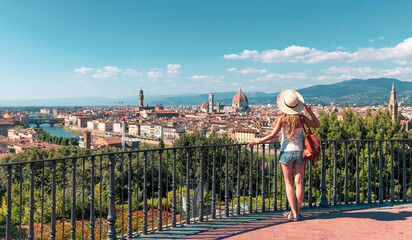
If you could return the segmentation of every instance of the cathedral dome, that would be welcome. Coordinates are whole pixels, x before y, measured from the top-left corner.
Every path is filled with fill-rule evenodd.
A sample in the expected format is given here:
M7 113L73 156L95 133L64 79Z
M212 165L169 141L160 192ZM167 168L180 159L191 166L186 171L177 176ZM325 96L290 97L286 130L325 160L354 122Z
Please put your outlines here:
M207 102L204 102L203 104L202 102L201 109L206 109L208 107L208 103Z
M247 105L248 105L248 100L244 93L242 92L240 88L239 87L239 91L237 93L234 97L232 101L232 106Z

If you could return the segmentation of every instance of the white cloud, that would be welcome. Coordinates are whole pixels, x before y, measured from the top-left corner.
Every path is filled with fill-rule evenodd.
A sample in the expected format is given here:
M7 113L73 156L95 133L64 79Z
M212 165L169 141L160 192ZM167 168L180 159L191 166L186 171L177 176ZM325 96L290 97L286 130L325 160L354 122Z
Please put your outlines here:
M376 40L372 39L369 39L369 42L374 42Z
M78 73L76 74L81 74L81 75L85 74L90 71L94 70L93 68L83 67L79 67L81 68L74 69L74 72Z
M248 50L244 50L241 54L234 54L224 55L225 60L226 59L230 59L234 60L239 59L245 59L252 58L260 53L256 50L251 50L253 51Z
M337 46L336 48L339 50L343 50L346 49L342 46Z
M119 67L111 66L106 66L102 68L104 69L103 70L101 69L96 70L95 74L92 76L95 78L101 79L106 78L108 78L116 75L121 72L121 69L117 68Z
M379 37L377 38L381 40L382 40L386 37L381 36Z
M179 70L181 69L181 65L179 64L168 64L167 67L168 71L167 69L167 74L172 75L176 75L180 74Z
M179 64L168 64L167 67L169 70L177 70L181 69L181 65Z
M256 50L245 50L238 54L232 54L224 55L224 59L234 60L247 59L251 59L256 61L278 63L286 62L293 63L304 63L311 64L323 62L331 62L338 61L345 62L368 61L391 61L408 60L412 59L412 38L408 38L394 47L372 48L371 47L365 48L359 48L356 52L342 51L326 51L305 47L292 45L282 50L272 49L260 52Z
M130 76L141 76L142 73L136 70L132 69L126 69L123 73L123 75Z
M269 72L265 69L261 69L249 68L239 70L233 67L234 68L231 68L227 69L227 71L240 73L241 74L264 74Z
M157 71L151 71L147 73L147 76L150 78L155 79L163 77L163 72Z

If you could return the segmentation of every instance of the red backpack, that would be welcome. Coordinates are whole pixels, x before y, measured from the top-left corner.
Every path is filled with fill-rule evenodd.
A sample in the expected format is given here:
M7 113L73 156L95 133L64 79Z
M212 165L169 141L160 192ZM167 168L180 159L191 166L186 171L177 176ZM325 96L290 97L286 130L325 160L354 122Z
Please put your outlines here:
M310 127L308 127L305 123L303 119L303 116L300 116L301 122L301 124L304 130L306 137L304 144L304 148L302 152L302 157L307 160L310 160L313 167L316 162L315 161L320 155L320 148L321 142L317 135L314 133L312 133ZM308 129L308 131L306 131L305 124Z

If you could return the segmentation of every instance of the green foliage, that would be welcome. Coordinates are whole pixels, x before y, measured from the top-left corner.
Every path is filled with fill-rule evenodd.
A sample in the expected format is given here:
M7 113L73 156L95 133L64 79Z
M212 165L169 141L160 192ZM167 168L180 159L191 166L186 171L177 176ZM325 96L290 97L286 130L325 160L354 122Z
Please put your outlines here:
M394 122L392 121L390 112L385 110L379 109L375 116L372 115L370 110L368 110L365 117L360 116L359 113L354 112L352 108L350 107L343 110L342 121L339 121L336 112L331 111L329 112L320 112L319 119L321 123L321 127L318 129L314 129L320 138L325 140L346 139L399 139L408 137L407 133L399 122Z
M165 148L165 144L163 139L160 138L158 146L158 148L162 149Z
M412 139L412 129L407 132L409 140L410 139Z
M49 133L44 133L39 136L39 140L50 143L51 144L55 144L63 146L78 146L78 140L75 138L66 138L54 136L50 136Z

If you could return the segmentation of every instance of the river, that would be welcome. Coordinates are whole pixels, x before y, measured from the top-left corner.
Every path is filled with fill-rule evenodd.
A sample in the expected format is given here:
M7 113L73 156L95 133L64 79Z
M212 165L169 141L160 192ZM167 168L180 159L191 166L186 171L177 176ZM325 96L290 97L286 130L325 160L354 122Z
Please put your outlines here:
M59 137L68 138L81 136L81 134L71 132L65 129L60 126L56 125L53 127L52 127L48 124L42 124L40 127L45 131L49 132L50 135ZM29 114L29 117L34 118L40 116L33 114ZM31 124L28 126L33 128L38 127L34 124Z
M59 126L56 126L52 127L47 124L44 124L40 126L43 130L49 132L50 135L53 136L61 137L66 138L77 137L82 135L80 134L68 131L65 129ZM37 126L34 124L30 124L30 128L31 127L35 128Z

